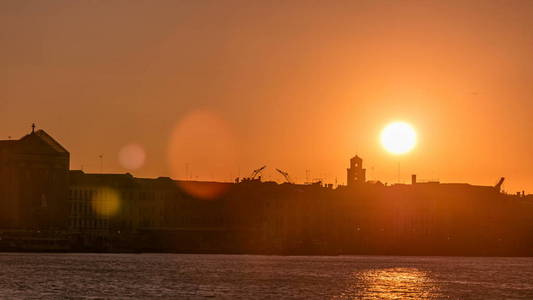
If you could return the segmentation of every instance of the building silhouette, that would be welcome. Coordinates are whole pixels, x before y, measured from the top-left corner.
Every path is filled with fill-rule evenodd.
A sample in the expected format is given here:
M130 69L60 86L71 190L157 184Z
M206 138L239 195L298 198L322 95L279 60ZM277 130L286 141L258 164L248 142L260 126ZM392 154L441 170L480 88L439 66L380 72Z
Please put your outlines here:
M363 161L360 157L356 155L356 156L350 159L350 166L347 170L347 186L351 186L358 185L362 184L366 182L366 169L363 169Z
M68 212L67 196L68 192L69 152L43 130L35 131L34 124L31 132L18 140L0 140L0 228L26 229L33 228L65 228Z
M533 195L507 195L500 191L503 179L494 186L477 186L461 183L418 182L414 176L411 184L387 185L366 181L363 160L358 156L353 157L347 170L347 185L333 189L331 185L264 182L260 180L244 180L233 183L180 181L165 177L155 178L137 178L130 174L93 174L69 169L69 152L43 130L33 131L19 140L0 141L0 250L20 251L143 251L231 253L322 254L409 254L432 255L533 255Z

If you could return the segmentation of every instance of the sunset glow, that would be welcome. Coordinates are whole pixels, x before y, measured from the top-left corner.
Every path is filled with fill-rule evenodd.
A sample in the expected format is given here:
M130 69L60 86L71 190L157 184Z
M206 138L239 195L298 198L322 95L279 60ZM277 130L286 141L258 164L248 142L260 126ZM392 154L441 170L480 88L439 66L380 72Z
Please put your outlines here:
M527 167L533 165L530 115L533 108L529 80L533 75L531 48L532 4L526 0L516 4L460 1L454 6L445 1L430 1L420 6L402 1L345 1L338 5L289 1L277 6L255 1L243 5L236 2L173 1L160 3L109 1L96 6L90 1L72 2L60 0L56 6L39 1L33 10L17 1L4 4L2 29L7 40L2 47L4 88L0 108L0 138L23 136L28 129L20 123L33 122L60 137L71 151L72 168L93 172L101 172L100 154L104 154L103 169L108 172L121 173L131 172L137 176L231 182L236 176L245 176L264 164L290 171L295 181L304 182L308 173L329 183L343 183L345 159L356 150L372 165L371 176L388 182L395 181L394 156L377 141L383 127L395 120L410 122L417 130L421 147L405 156L405 171L441 180L488 184L507 174L514 174L506 184L510 191L533 191L533 173ZM137 151L119 158L118 153L131 142L142 146L146 157L141 165ZM204 118L220 123L220 127L202 126Z

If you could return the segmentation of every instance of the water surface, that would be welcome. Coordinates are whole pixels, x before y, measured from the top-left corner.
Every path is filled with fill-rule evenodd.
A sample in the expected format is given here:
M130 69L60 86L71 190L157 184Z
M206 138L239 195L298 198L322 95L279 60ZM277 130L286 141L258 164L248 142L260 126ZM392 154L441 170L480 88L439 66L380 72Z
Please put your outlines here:
M231 255L132 254L22 254L8 253L0 255L0 297L12 299L46 299L69 298L101 299L156 298L162 299L179 298L194 299L215 298L238 299L277 298L382 299L533 299L533 258L501 258L346 256L324 257L303 256L293 257L271 256Z

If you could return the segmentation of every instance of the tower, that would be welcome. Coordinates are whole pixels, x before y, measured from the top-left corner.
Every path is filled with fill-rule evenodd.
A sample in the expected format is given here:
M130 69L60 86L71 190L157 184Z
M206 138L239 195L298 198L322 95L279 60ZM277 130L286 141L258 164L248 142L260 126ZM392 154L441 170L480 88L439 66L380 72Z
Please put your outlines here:
M362 158L356 155L356 156L350 159L350 166L347 170L347 185L350 186L356 185L358 184L362 184L366 182L366 169L362 169Z

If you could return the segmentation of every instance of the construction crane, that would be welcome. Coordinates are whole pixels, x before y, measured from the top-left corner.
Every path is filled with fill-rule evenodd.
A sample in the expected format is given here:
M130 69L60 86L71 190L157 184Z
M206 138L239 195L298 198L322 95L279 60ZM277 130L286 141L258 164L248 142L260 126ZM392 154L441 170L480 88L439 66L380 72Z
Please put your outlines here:
M282 175L285 179L287 183L292 183L292 182L289 176L288 172L286 172L282 170L276 168L276 171Z
M263 166L253 171L251 176L250 177L251 181L252 180L256 179L257 176L261 174L260 173L266 168L266 165Z

